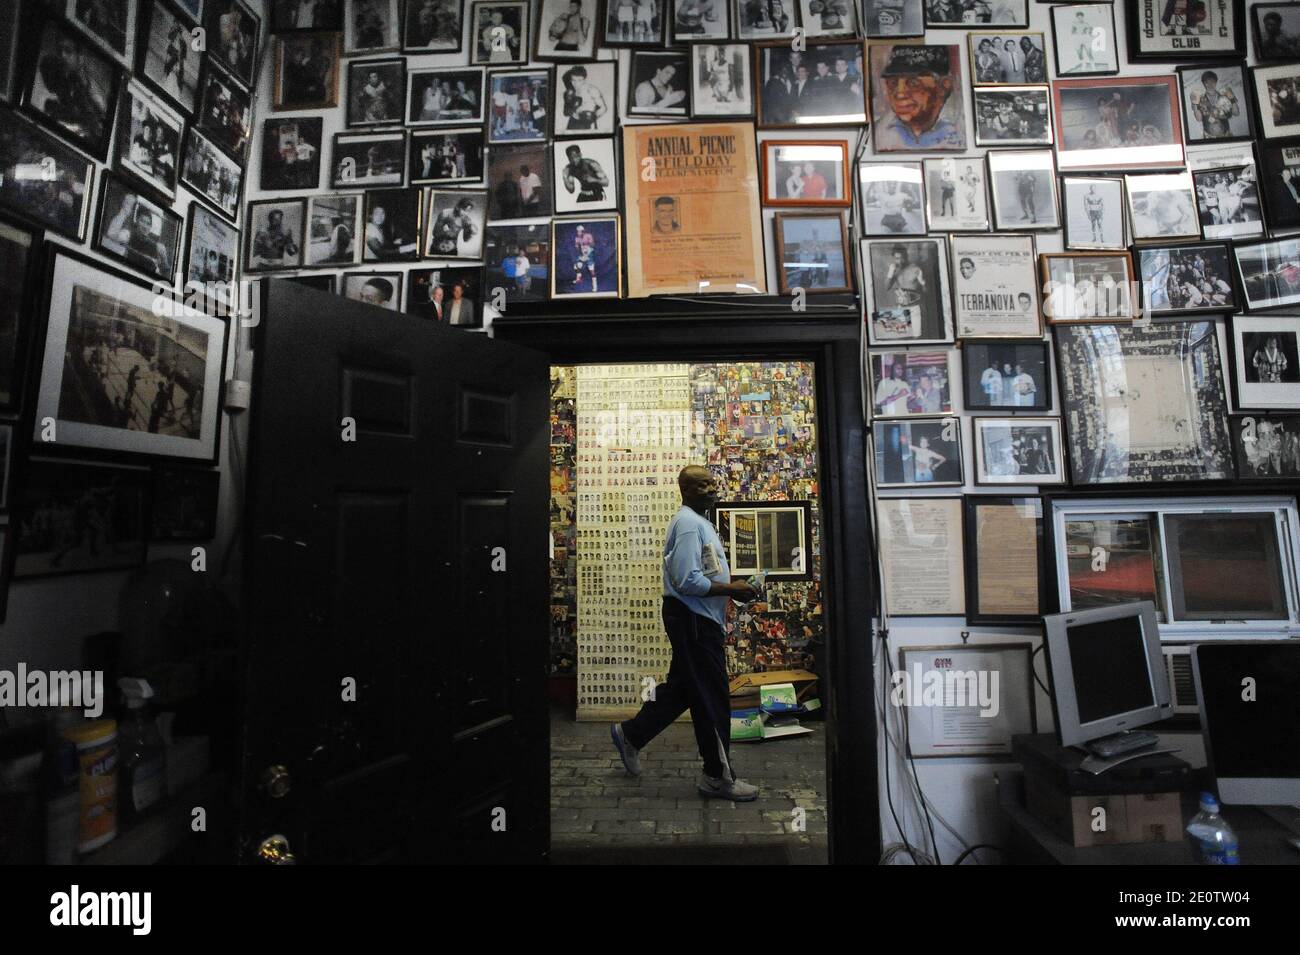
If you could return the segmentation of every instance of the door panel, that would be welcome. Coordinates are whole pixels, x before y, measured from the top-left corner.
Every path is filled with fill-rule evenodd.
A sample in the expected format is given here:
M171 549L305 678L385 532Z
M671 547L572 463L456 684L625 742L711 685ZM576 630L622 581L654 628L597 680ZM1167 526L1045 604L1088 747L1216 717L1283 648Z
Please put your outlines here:
M283 282L269 281L259 330L250 439L246 575L249 616L242 783L241 858L252 859L262 838L281 832L301 863L410 862L493 859L541 860L548 844L547 584L547 360L541 354ZM260 784L269 766L288 773L288 793L275 798ZM491 567L495 547L505 548L505 571ZM345 434L344 418L354 419L355 435Z

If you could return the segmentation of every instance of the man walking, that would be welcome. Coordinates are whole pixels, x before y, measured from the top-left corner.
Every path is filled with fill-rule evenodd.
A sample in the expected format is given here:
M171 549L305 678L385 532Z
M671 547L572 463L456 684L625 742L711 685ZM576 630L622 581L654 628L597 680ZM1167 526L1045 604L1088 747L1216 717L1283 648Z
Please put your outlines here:
M640 775L639 751L689 708L704 768L697 789L703 796L741 801L755 800L758 788L736 778L729 762L730 722L729 691L724 648L727 602L733 597L748 601L758 593L746 580L732 582L721 539L705 515L718 503L717 483L709 470L700 466L687 466L677 477L683 504L670 523L663 551L663 622L673 650L667 682L654 688L652 697L630 721L611 724L611 736L629 774Z

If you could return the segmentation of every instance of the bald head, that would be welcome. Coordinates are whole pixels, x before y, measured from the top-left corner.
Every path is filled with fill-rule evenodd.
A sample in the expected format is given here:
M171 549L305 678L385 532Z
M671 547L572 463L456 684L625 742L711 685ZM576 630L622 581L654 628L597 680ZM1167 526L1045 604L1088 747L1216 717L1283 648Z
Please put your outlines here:
M698 513L703 513L718 502L718 488L712 472L703 466L692 465L684 468L679 472L678 481L683 503Z

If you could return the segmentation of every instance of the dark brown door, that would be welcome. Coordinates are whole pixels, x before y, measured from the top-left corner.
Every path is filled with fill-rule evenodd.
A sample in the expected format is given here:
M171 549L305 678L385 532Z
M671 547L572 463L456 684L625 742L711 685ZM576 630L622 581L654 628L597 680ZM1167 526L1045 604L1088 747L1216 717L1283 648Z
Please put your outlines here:
M362 305L285 281L270 281L258 330L250 437L245 574L249 612L242 753L240 858L253 862L268 837L283 836L278 849L300 863L542 861L549 843L549 734L546 704L548 365L540 352Z

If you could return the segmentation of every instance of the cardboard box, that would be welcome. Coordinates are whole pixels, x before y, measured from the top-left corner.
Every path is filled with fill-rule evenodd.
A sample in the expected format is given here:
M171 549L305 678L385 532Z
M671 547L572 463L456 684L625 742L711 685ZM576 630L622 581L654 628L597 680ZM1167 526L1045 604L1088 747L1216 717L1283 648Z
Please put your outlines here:
M765 685L787 683L794 683L797 699L801 704L816 695L817 683L816 674L803 670L781 670L767 672L743 674L732 679L730 683L730 709L734 711L743 709L756 708L760 705L760 688Z
M1059 836L1077 848L1124 844L1179 841L1182 837L1181 797L1179 793L1095 795L1070 796L1034 775L1025 774L1026 806L1031 813ZM1095 820L1101 818L1094 812L1099 808L1104 810L1104 829L1094 830Z

